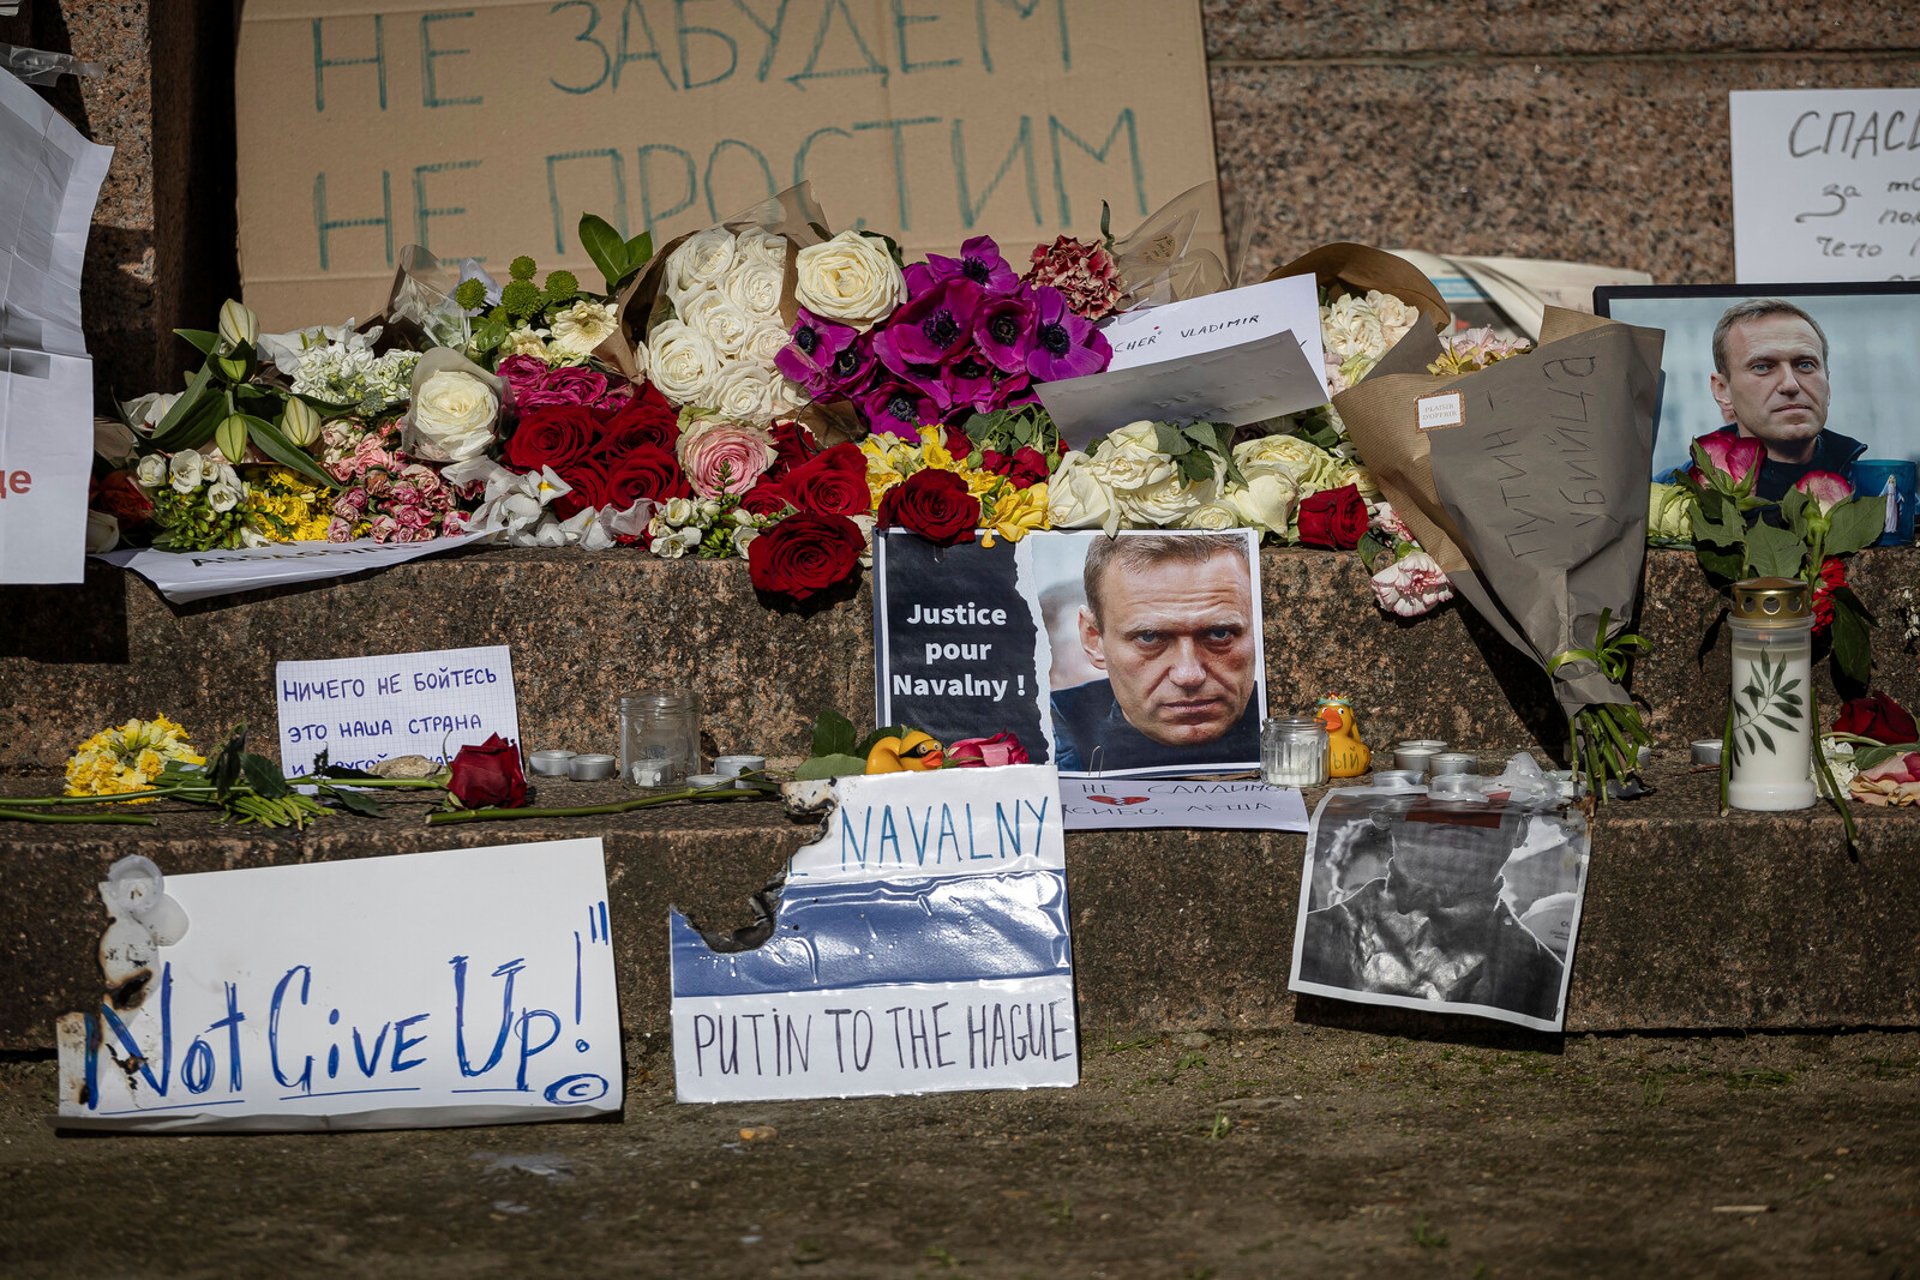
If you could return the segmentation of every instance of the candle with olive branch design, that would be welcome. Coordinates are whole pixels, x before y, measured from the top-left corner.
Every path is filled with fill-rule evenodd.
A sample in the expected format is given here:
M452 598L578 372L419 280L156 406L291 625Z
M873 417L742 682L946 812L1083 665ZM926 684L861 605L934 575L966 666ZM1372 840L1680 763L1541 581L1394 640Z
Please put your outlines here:
M1817 797L1812 775L1811 600L1807 583L1795 579L1757 578L1735 583L1730 624L1732 632L1732 689L1729 725L1730 775L1726 800L1732 807L1749 810L1791 810L1812 807Z

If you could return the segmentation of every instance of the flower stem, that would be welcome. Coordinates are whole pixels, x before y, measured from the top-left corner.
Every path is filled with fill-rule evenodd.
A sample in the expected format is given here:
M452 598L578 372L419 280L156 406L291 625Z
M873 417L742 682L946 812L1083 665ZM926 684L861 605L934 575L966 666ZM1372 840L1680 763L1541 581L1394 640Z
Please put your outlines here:
M177 789L169 787L106 795L88 796L7 797L0 800L0 804L8 808L65 806L74 805L120 803L150 798L158 798L174 794Z
M65 814L0 807L0 820L11 820L47 824L91 824L157 826L157 819L133 814Z
M757 790L685 788L680 790L599 805L558 808L527 807L519 808L483 808L429 813L427 820L430 825L445 825L455 823L508 820L537 817L578 817L622 814L681 800L700 801L725 801L755 798L763 793Z

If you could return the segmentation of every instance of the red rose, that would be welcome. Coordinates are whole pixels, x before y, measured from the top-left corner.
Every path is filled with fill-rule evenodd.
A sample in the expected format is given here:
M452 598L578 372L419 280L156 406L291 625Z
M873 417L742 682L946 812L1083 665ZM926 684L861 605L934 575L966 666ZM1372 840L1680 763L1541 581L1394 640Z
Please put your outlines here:
M1299 537L1302 545L1339 550L1351 550L1357 547L1368 527L1369 519L1366 506L1355 485L1319 492L1301 500L1298 511Z
M954 424L946 424L944 428L945 438L944 442L948 452L958 461L963 461L974 452L975 446L971 438L963 428Z
M928 469L916 473L886 492L879 507L878 524L903 527L940 545L950 545L972 539L980 518L980 502L968 490L966 483L957 473Z
M139 525L150 519L153 509L150 499L142 492L129 474L124 472L112 472L100 482L91 505L116 517L123 529Z
M801 511L771 526L748 544L747 555L750 579L757 590L801 601L854 575L867 543L858 525L846 517Z
M463 807L471 809L489 807L515 808L526 804L527 789L518 749L495 733L482 744L462 746L451 763L448 789Z
M597 509L607 504L607 475L601 462L588 458L554 469L555 474L570 487L570 491L553 500L551 508L563 520L589 508Z
M818 454L821 448L807 427L799 422L778 422L770 428L777 456L767 473L777 481Z
M604 456L614 456L644 445L662 449L670 453L676 450L679 434L677 413L650 383L642 383L632 397L601 423L599 452Z
M604 500L600 505L609 505L623 511L641 498L661 503L676 497L683 498L691 496L691 486L673 453L656 447L643 446L632 449L609 463L603 490Z
M1029 763L1030 757L1016 736L1006 731L987 738L970 738L954 743L947 751L947 762L960 767L996 767Z
M866 479L866 456L856 444L842 443L833 446L792 470L780 483L795 506L801 510L824 515L852 516L868 514L872 509L870 492Z
M784 484L764 478L740 498L741 508L756 516L777 515L794 505Z
M1035 483L1047 480L1050 474L1050 467L1046 456L1029 446L1022 446L1011 457L994 451L983 451L981 461L981 469L1007 478L1015 488L1024 489Z
M582 405L555 405L535 410L522 416L502 455L507 466L520 472L534 472L550 466L557 471L586 457L597 441L600 429L598 419L592 410Z
M1897 745L1920 740L1920 729L1913 716L1885 692L1875 691L1868 696L1846 701L1832 727L1834 732L1852 734L1873 739L1886 745Z
M1812 602L1814 621L1813 633L1817 636L1826 633L1834 618L1834 605L1831 597L1836 588L1847 586L1844 563L1838 557L1828 557L1823 561L1819 574L1819 581L1815 586Z

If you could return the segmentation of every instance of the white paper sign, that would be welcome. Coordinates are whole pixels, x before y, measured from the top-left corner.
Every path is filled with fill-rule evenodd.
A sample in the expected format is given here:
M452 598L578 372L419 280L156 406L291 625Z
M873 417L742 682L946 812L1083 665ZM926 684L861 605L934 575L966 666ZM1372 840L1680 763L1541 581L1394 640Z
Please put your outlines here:
M1246 829L1305 832L1309 827L1302 793L1296 788L1271 787L1260 781L1150 781L1135 779L1068 778L1061 781L1064 825L1069 830L1160 828Z
M299 543L256 548L181 553L151 549L124 549L97 556L101 560L130 570L149 580L170 602L184 603L214 596L347 576L359 572L382 569L423 557L494 540L497 535L489 531L411 543L381 543L367 538L344 543Z
M842 778L834 783L839 800L822 839L793 855L771 934L750 949L718 951L677 911L670 920L677 1097L688 1102L897 1094L1074 1085L1079 1077L1058 775L1043 765Z
M1737 91L1730 95L1736 281L1744 283L1920 280L1920 88Z
M1316 278L1311 275L1297 275L1122 314L1109 321L1102 330L1114 349L1108 372L1191 357L1290 332L1321 383L1323 404L1327 397Z
M75 583L84 579L87 495L92 459L92 368L81 331L80 282L92 213L113 149L89 143L50 106L11 74L0 70L0 215L0 583Z
M281 761L288 777L313 773L315 758L325 750L329 764L363 769L386 758L417 754L445 763L460 746L480 743L495 733L518 744L519 734L510 650L506 645L330 660L282 662L275 667Z
M439 1126L580 1118L621 1108L622 1056L601 841L582 839L167 877L163 890L185 910L187 931L176 943L159 948L136 1009L105 1000L58 1023L60 1126L129 1129L283 1130Z

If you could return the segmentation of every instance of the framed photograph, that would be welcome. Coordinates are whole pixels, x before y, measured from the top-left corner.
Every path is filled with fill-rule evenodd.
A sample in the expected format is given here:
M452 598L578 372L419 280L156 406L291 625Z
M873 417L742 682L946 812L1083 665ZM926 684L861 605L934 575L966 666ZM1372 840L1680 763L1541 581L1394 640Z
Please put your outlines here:
M1915 428L1915 405L1920 403L1920 281L1766 285L1602 286L1594 290L1595 313L1630 324L1666 331L1653 457L1653 478L1661 479L1689 463L1689 442L1734 420L1716 397L1713 340L1716 327L1728 309L1753 299L1780 299L1804 311L1825 335L1824 401L1797 416L1804 421L1819 416L1821 430L1864 445L1867 458L1905 460L1920 458L1920 431ZM1811 388L1806 400L1820 400L1820 388Z

